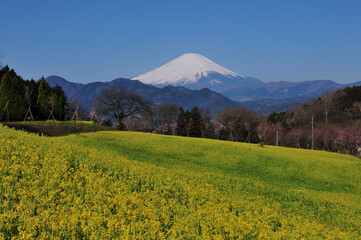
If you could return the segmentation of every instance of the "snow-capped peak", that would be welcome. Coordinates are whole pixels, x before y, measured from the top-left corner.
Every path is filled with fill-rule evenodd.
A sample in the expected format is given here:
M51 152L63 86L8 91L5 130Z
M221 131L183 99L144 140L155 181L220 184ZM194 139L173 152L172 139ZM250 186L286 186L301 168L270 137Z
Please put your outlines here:
M199 54L192 53L188 53L181 56L162 66L151 71L133 78L131 80L138 80L142 82L147 84L160 85L165 85L170 84L179 85L196 83L199 79L203 77L207 77L211 73L217 73L225 76L231 78L246 78L241 75L231 71L217 64L203 56Z

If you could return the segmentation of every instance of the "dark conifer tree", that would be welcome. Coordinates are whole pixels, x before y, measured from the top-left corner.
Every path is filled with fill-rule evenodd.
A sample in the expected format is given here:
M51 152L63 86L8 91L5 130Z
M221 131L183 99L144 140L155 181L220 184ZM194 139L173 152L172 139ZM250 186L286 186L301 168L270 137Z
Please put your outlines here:
M39 81L29 80L24 80L19 76L17 75L15 71L7 66L0 69L0 117L3 112L5 105L9 100L9 121L16 121L23 120L30 105L30 107L35 120L47 120L53 105L54 107L54 114L58 120L64 120L67 100L61 87L57 87L51 88L43 76ZM0 120L4 121L7 117L7 110L4 117ZM53 103L51 103L50 99L53 99Z
M181 107L180 107L177 121L177 125L176 132L178 136L187 136L186 123L186 114L183 108Z
M5 74L6 73L7 73L12 77L17 76L16 72L12 69L9 68L7 64L6 66L1 69L0 70L0 82L1 80Z
M54 93L55 102L54 105L54 114L55 118L59 120L63 120L65 117L67 104L67 100L64 92L60 86L56 86L52 88L52 89Z
M33 80L29 80L25 81L25 88L28 88L29 94L29 99L26 99L30 105L32 113L35 119L36 120L40 120L39 116L39 112L37 104L38 93L39 87L39 82L32 79Z
M50 113L52 107L50 101L50 99L52 95L51 89L49 85L46 81L44 77L42 77L39 81L39 87L37 99L37 104L39 111L39 117L46 120L48 117Z
M201 137L202 135L201 129L202 119L200 109L199 111L198 107L194 107L189 114L188 119L192 119L192 125L190 129L190 136L193 137Z
M25 115L26 111L26 101L24 97L24 88L23 81L17 76L12 76L12 73L6 72L3 76L0 86L0 115L3 111L7 103L8 103L7 109L8 107L9 120L13 121L17 121L22 120L21 118Z

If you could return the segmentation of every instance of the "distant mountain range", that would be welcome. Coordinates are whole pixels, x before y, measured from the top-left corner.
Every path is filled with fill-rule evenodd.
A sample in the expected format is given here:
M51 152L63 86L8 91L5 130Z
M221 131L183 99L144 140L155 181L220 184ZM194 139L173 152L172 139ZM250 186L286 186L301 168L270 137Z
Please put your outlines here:
M232 100L240 102L248 108L261 113L268 113L273 109L288 109L310 98L319 96L326 91L331 91L348 86L361 85L361 82L346 84L340 84L330 80L320 80L297 82L289 82L283 81L266 83L256 78L251 77L247 77L229 70L219 65L199 54L189 53L183 55L156 69L133 78L132 79L156 86L172 85L186 87L192 89L208 88L219 93Z
M214 114L227 107L230 108L243 106L259 113L268 113L288 110L294 106L310 98L318 97L326 91L333 91L348 86L356 86L361 85L361 82L357 82L348 84L340 84L330 80L320 80L297 82L289 82L283 81L266 83L256 78L251 77L247 77L229 70L219 65L199 54L189 53L181 56L160 67L131 79L119 78L109 82L95 82L87 84L72 83L58 76L51 76L46 79L51 86L58 85L62 87L68 98L74 97L89 110L94 98L100 95L102 90L115 86L126 88L138 92L145 98L156 104L160 104L175 103L187 109L197 106L201 108L209 108Z
M241 102L242 106L243 106L257 113L262 114L267 114L275 112L281 112L292 109L292 107L293 107L302 103L308 100L310 98L293 98L291 99L270 99L252 100Z
M273 82L247 86L237 88L221 93L225 96L235 101L237 101L247 108L259 113L264 113L266 114L274 112L279 112L291 109L293 107L311 98L319 97L320 96L327 91L331 92L349 86L360 86L361 82L358 82L346 84L340 84L330 80L313 80L315 81L293 82Z
M303 98L307 98L318 97L324 92L328 90L333 90L344 87L344 85L328 80L313 80L315 81L291 82L287 82L283 81L279 82L272 82L246 86L242 86L222 93L223 95L228 97L233 100L240 101L254 100L269 99L286 99Z
M54 86L58 85L62 87L65 93L68 98L76 98L81 105L90 110L94 98L100 95L103 89L108 89L114 86L125 88L139 93L146 99L158 105L174 103L186 109L190 109L194 107L198 107L204 109L210 109L214 115L225 108L232 108L241 107L240 103L231 100L218 93L215 92L208 89L192 90L182 87L167 86L162 88L155 87L149 84L145 84L141 82L123 78L118 78L108 82L96 82L85 84L72 83L59 76L48 76L46 79L50 86Z

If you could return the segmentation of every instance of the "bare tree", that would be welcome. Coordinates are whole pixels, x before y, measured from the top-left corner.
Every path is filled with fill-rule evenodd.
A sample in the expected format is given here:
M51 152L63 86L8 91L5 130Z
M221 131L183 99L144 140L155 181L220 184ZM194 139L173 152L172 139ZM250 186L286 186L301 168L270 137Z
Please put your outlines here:
M238 108L227 108L223 110L216 115L215 120L223 125L227 131L229 135L228 140L233 141L247 141L251 142L260 141L256 130L259 123L259 118L256 114L249 110L242 107ZM248 130L246 130L245 122L249 123Z
M159 119L162 123L164 123L168 126L169 126L177 121L178 112L178 108L180 108L175 104L166 104L158 107L158 111Z
M155 128L159 128L159 126L162 126L166 129L163 129L165 134L171 134L172 132L172 125L177 122L178 113L178 109L179 107L175 104L164 104L166 105L155 106L152 110L152 120Z
M190 119L186 120L188 119L184 119L185 125L186 123L187 137L191 136L190 135L190 130L193 124L193 120L191 117Z
M100 96L95 99L94 104L94 110L101 115L110 117L118 122L118 127L120 130L124 130L125 126L123 122L123 119L130 116L134 114L140 114L150 109L151 103L143 98L137 93L129 91L129 90L117 87L114 87L109 89L103 90Z
M76 98L72 97L74 98L70 98L67 102L66 119L73 120L80 120L85 118L87 114L85 109L84 108L79 102ZM92 119L93 121L95 116L91 116L94 118Z

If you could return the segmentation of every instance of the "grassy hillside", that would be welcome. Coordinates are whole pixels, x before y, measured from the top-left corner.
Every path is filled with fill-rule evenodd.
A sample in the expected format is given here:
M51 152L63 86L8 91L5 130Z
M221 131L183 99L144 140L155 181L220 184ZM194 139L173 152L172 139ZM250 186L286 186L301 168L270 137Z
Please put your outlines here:
M127 132L103 132L80 134L54 138L38 136L0 127L0 238L18 237L101 238L122 238L126 236L139 239L170 238L269 239L327 238L334 239L355 239L361 237L361 161L355 157L324 152L300 150L238 143Z

